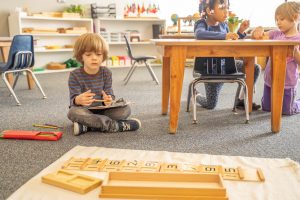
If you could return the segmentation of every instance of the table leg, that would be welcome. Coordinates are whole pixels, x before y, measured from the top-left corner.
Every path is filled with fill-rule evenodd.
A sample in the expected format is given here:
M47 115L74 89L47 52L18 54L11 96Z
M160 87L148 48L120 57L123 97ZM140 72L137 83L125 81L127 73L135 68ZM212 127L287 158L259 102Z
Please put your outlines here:
M10 85L13 86L14 80L13 73L9 73L5 75L7 76L6 77Z
M187 48L183 46L173 46L171 52L171 63L170 61L171 66L170 70L171 74L170 87L170 132L171 133L175 134L178 126L178 122L180 107L182 88L184 73L184 71L186 55Z
M245 57L244 60L245 71L246 77L246 82L248 89L248 99L249 113L253 112L252 111L253 94L254 76L254 70L255 58L253 57Z
M282 106L283 100L284 90L284 86L286 71L286 62L287 48L289 47L283 48L285 47L274 46L272 50L272 76L271 97L271 128L272 132L277 133L280 131L281 125Z
M1 55L3 59L3 62L7 62L8 60L9 53L10 47L11 46L2 46L1 49ZM10 85L13 86L14 80L13 74L12 73L8 73L6 76L7 79Z
M30 73L27 73L27 79L28 87L30 90L34 88L35 84L34 80L33 79L33 78ZM32 67L30 70L32 71Z
M169 98L170 90L170 57L165 57L164 55L163 59L162 76L162 113L163 115L167 115L168 111Z

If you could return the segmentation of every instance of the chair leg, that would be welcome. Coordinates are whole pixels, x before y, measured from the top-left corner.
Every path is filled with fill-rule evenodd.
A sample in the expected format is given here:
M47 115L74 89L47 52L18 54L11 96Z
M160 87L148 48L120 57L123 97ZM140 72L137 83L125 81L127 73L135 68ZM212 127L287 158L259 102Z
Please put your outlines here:
M132 69L128 72L128 76L126 80L125 81L124 85L128 85L127 84L129 81L133 73L137 67L138 66L134 64L137 62L135 62L132 67Z
M43 99L46 99L47 98L39 82L34 74L30 69L26 69L27 72L30 73L33 79L41 92L43 96Z
M197 123L196 114L197 108L196 104L196 100L197 94L196 96L195 82L192 82L192 87L191 85L192 91L192 95L193 103L192 101L193 105L193 124L196 124Z
M2 78L4 81L7 87L17 103L18 106L22 105L21 104L18 99L10 84L7 79L6 76L7 73L5 72L3 73L2 74Z
M130 68L130 69L127 74L123 81L126 81L129 75L133 69L136 62L137 61L134 61Z
M146 62L148 61L144 61L145 64L149 72L152 77L152 78L156 83L158 86L159 82L150 64L148 63Z
M19 78L20 72L15 73L17 74L13 84L12 89L15 89L16 84Z
M189 85L188 90L187 101L187 105L186 112L190 112L190 105L191 97L192 93L191 95L192 85L192 81Z
M244 123L248 124L249 122L249 112L248 101L249 103L248 96L248 89L246 84L244 81L244 101L246 116L246 122Z
M235 112L236 112L236 107L239 97L242 87L241 83L238 82L238 87L236 93L234 104L232 111Z

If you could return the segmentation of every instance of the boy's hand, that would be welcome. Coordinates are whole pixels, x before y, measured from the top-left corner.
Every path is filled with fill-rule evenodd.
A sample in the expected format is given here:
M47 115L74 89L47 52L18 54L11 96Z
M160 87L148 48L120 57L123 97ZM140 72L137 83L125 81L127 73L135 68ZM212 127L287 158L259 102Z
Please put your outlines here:
M103 89L102 94L104 102L104 105L108 106L112 104L112 100L113 100L111 96L112 95L107 95Z
M245 34L243 33L247 30L245 29L248 29L250 25L250 21L249 20L246 20L242 21L242 22L239 28L238 32L242 34Z
M226 34L226 38L224 39L229 40L237 40L239 37L240 36L236 33L235 33L230 32Z
M260 27L256 27L253 31L251 37L253 39L263 39L264 37L264 31L263 27L259 26Z
M95 93L92 93L91 90L89 90L79 95L75 98L75 104L78 105L85 106L89 106L96 100L93 98L95 95Z

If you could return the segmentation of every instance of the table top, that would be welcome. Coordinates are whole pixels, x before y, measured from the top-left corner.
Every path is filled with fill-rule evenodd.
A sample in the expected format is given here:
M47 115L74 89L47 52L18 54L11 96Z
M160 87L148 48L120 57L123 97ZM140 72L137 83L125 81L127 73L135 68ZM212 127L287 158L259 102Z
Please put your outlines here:
M159 38L162 39L193 39L195 38L194 33L190 34L188 33L186 34L182 33L180 34L169 34L159 35Z
M182 45L183 46L187 45L192 46L208 46L206 45L215 46L246 46L244 45L251 46L261 46L270 45L274 46L293 45L299 45L300 41L272 40L256 40L250 39L230 40L206 40L186 39L151 39L151 43L152 42L159 46L177 45L178 46Z

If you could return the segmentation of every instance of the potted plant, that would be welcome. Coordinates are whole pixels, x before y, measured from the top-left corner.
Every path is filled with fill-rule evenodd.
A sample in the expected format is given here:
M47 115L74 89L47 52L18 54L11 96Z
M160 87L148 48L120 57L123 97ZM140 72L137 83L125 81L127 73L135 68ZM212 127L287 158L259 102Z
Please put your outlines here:
M231 32L237 32L237 30L239 26L239 25L243 20L236 16L236 14L232 12L229 12L229 16L227 20L230 33Z
M64 12L69 13L77 13L81 16L85 15L84 14L84 9L82 5L71 5L67 8L66 8Z

